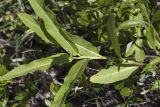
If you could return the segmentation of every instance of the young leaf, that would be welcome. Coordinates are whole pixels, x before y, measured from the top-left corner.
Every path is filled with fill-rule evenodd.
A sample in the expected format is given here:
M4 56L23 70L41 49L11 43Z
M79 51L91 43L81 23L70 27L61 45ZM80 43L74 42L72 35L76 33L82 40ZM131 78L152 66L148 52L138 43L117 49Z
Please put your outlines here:
M68 35L62 34L61 33L62 29L63 31L62 25L61 27L59 23L58 25L58 23L54 14L54 13L45 7L44 6L44 0L29 0L29 2L32 7L37 15L42 19L43 19L43 21L45 25L45 27L48 33L56 40L58 44L68 52L75 55L79 54L77 53L78 51L75 45L72 41L70 37Z
M107 25L107 34L109 37L112 43L112 45L116 54L117 54L117 56L121 57L121 51L119 42L116 32L115 19L115 18L114 14L110 14L108 18Z
M122 89L120 92L121 95L126 97L130 96L133 92L133 90L129 88L125 87L123 88Z
M148 22L137 20L130 20L126 21L122 23L121 23L117 29L117 30L126 29L131 27L140 26L144 26L149 23L146 23Z
M64 82L60 89L56 94L54 98L54 101L51 107L62 107L62 106L64 103L67 95L72 87L73 87L74 83L78 77L82 74L86 67L89 61L88 59L84 59L82 60L81 60L74 65L73 66L70 70L67 76L65 77Z
M24 64L19 66L15 68L9 72L2 76L0 76L0 81L4 80L8 80L21 76L31 73L37 70L44 70L48 69L51 65L63 64L69 62L69 55L67 54L62 54L64 53L55 55L49 57L36 60L35 60L28 64Z
M117 66L111 66L111 67L107 69L103 69L99 72L91 77L90 80L90 81L94 83L105 84L113 83L118 81L123 80L129 77L138 67L136 66L120 67L120 68Z
M121 90L124 86L124 84L125 86L124 81L120 81L122 82L118 82L114 84L114 88L117 90Z

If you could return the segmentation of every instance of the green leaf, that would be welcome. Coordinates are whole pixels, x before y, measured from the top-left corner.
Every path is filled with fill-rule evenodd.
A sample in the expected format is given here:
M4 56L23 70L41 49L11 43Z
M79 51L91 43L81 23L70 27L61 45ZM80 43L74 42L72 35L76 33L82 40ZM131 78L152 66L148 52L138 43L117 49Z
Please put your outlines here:
M137 41L135 43L136 48L135 51L135 59L139 62L143 62L145 58L145 54L143 49L142 48L143 39L137 39Z
M160 80L156 80L152 85L151 90L159 90L160 88Z
M155 40L155 36L153 27L151 25L147 27L149 28L146 29L146 35L145 35L147 38L147 40L152 49L156 50L156 46L155 42L156 44Z
M77 48L75 49L78 51L78 55L79 55L85 58L96 59L106 59L100 55L99 54L98 50L90 43L83 39L75 35L70 34L70 33L63 29L58 23L54 15L54 13L53 13L49 10L44 8L41 10L45 11L48 16L48 17L47 16L44 18L43 19L44 15L43 17L38 14L40 14L38 10L37 11L37 7L35 10L34 8L35 12L38 11L37 14L40 18L41 17L44 21L48 19L45 18L48 18L49 17L52 22L54 22L55 26L60 34L65 37L66 40L69 40L66 38L70 38L69 41L72 40L71 42L75 44L72 45ZM42 7L43 5L41 4L39 5L42 6L38 8L43 8ZM51 20L51 19L55 19L56 20ZM63 41L59 39L61 42ZM47 31L49 32L48 29ZM52 29L51 31L53 31ZM56 33L55 35L57 35Z
M143 49L142 48L143 39L137 39L135 43L128 49L125 55L127 57L131 55L135 52L135 57L136 61L141 62L143 62L145 58L145 54Z
M96 1L97 0L86 0L89 2L87 3L92 3Z
M152 59L150 63L146 65L147 66L143 69L143 73L144 71L149 72L153 71L153 67L154 69L156 65L160 63L160 57L157 57L153 59L153 61Z
M69 36L64 34L64 32L62 35L61 31L62 33L64 29L60 25L57 21L57 20L54 13L50 10L44 6L44 0L29 0L29 2L36 14L37 15L42 19L43 19L43 21L45 25L45 27L48 33L56 40L58 44L68 52L75 55L79 54L77 53L78 51L75 45L72 41L70 37Z
M115 18L114 14L110 14L107 21L107 34L109 37L112 43L112 45L114 49L114 50L118 57L119 56L121 59L121 52L120 45L116 32L115 19Z
M0 76L1 76L7 73L8 71L6 67L7 66L1 65L0 66Z
M121 95L126 97L130 96L133 92L134 91L129 88L125 87L123 88L122 89L120 92Z
M91 44L91 43L85 40L78 36L74 35L70 35L71 37L71 38L77 47L78 50L80 55L83 57L89 58L92 59L105 59L105 57L104 57L100 55L99 56L99 52L96 47Z
M28 94L26 92L22 92L14 98L19 101L20 101L26 98Z
M140 26L144 26L149 23L147 23L147 22L139 20L130 20L126 21L120 24L118 28L116 29L118 30L127 29L131 27Z
M51 101L47 99L43 99L46 101L44 101L46 105L46 106L51 107Z
M135 44L132 45L132 43L133 42L130 42L127 46L127 48L129 49L126 49L126 53L125 56L128 57L130 56L135 52L136 48ZM128 46L129 45L130 45L132 46Z
M50 90L53 95L55 95L58 91L60 87L59 85L55 84L52 83L50 86Z
M115 89L120 90L124 87L124 81L123 81L121 82L120 82L114 85Z
M85 69L87 65L89 60L88 59L85 59L81 60L74 65L73 66L70 70L67 76L66 76L64 80L64 84L62 85L60 89L57 93L54 98L54 101L51 107L62 107L62 105L63 105L68 94L70 90L73 86L75 81L76 81L78 77L80 77L83 72Z
M111 67L107 69L103 69L99 72L91 77L90 80L90 81L94 83L105 84L113 83L118 81L123 80L129 77L138 67L136 66L120 67L120 68L117 66L111 66Z
M114 0L97 0L97 2L101 5L105 5L106 6Z
M46 34L45 34L40 26L34 19L32 16L24 13L19 13L18 15L22 22L28 27L36 33L38 37L39 37L47 43L52 43L52 41L50 41L46 38Z
M152 23L154 23L160 21L160 10L159 9L153 14L152 19Z
M147 7L146 9L147 6L143 5L145 4L139 3L140 8L145 17L147 18L148 22L150 22L149 16L150 17Z
M49 57L36 60L35 60L28 64L24 64L17 67L12 70L6 74L2 76L0 76L0 80L2 81L3 80L8 80L21 76L31 73L37 70L44 70L48 69L51 65L63 64L69 62L69 55L67 54L62 54L64 53L55 55Z

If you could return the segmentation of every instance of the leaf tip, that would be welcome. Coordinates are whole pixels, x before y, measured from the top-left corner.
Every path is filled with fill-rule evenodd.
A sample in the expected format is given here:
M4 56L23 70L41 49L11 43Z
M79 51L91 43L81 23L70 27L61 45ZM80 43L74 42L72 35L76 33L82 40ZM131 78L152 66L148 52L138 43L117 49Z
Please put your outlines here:
M96 78L97 77L99 76L97 74L90 77L90 82L95 83L97 83Z

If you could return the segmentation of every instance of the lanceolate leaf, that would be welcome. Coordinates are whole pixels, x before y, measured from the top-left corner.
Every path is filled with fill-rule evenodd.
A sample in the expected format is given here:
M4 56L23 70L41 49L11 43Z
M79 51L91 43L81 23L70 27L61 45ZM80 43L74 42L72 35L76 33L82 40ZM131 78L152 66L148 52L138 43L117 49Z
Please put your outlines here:
M127 79L138 67L136 66L120 67L116 66L111 66L111 67L107 69L103 69L99 72L91 77L90 80L90 81L94 83L105 84L113 83L121 80Z
M63 29L62 28L58 23L55 16L53 12L52 12L48 9L45 7L44 6L44 0L29 0L29 2L32 7L37 15L42 19L43 19L43 21L45 25L47 31L57 42L60 46L70 53L73 54L77 55L79 53L77 53L78 51L74 43L72 42L70 37L64 34L62 34L59 32Z
M78 62L74 65L73 66L70 70L68 74L65 78L64 80L64 84L62 85L60 89L57 93L54 98L54 101L51 107L62 107L62 106L64 103L67 95L72 87L73 87L74 83L79 76L80 78L80 76L83 72L85 69L87 65L89 60L88 59L84 59Z
M108 18L107 25L107 34L109 37L112 43L112 45L116 54L120 57L121 57L121 51L119 42L116 32L115 19L115 18L114 14L110 14Z
M77 47L78 50L80 55L83 57L83 56L87 58L94 59L105 59L105 57L104 57L100 55L99 56L99 52L95 46L94 46L89 42L85 40L78 36L74 35L70 35L71 37L71 38Z
M93 59L106 59L100 55L99 54L98 50L90 43L83 39L75 35L73 35L68 32L61 27L58 23L55 17L54 13L52 13L49 9L43 8L43 6L42 2L36 1L39 2L38 8L39 8L44 12L46 13L46 17L45 17L41 15L39 10L35 7L33 7L33 8L38 16L42 18L46 24L46 29L48 29L47 31L51 34L52 34L58 35L57 37L60 42L57 42L59 43L61 42L64 46L65 41L63 43L63 39L59 39L60 35L62 36L63 36L66 41L71 44L72 48L73 48L77 51L79 52L75 53L83 57ZM34 1L30 1L30 3L34 4L36 0ZM50 22L54 23L49 25L48 23L52 23ZM60 34L55 34L55 32L57 32ZM47 26L49 26L51 27L47 27ZM42 1L44 0L39 0ZM54 30L59 30L57 31ZM54 24L54 28L53 26Z
M47 43L52 43L52 41L50 41L46 38L46 34L44 34L44 33L40 26L34 19L32 16L24 13L19 13L18 15L22 22L28 27L36 33L37 35L38 36Z
M64 53L55 55L49 57L36 60L35 60L28 64L21 65L15 68L6 74L2 76L0 76L0 80L2 81L3 80L8 80L21 76L31 73L37 70L44 70L48 69L51 65L63 64L69 62L69 55L67 54L62 54Z
M131 27L140 26L144 26L149 23L146 23L148 22L137 20L130 20L126 21L122 23L121 23L117 29L117 30L126 29Z

